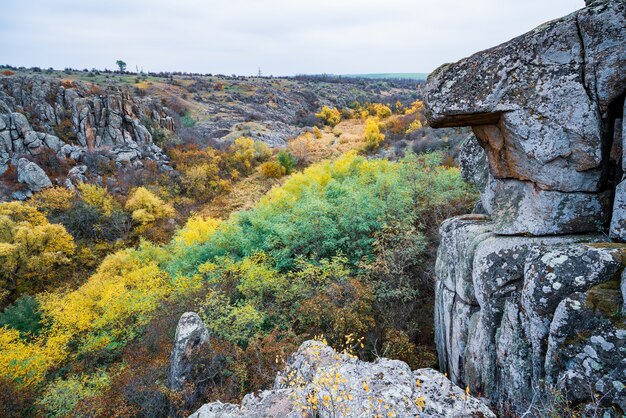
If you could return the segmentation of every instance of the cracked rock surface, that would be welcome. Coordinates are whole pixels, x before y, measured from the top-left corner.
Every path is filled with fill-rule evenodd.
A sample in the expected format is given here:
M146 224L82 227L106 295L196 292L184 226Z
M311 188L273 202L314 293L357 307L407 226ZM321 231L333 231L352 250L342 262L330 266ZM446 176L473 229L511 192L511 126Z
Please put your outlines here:
M558 210L571 219L564 223L554 219L543 222L541 213L515 213L502 202L491 202L495 209L510 215L496 227L503 233L530 233L535 235L593 231L592 220L610 212L611 200L592 196L607 190L607 177L615 178L614 167L620 164L607 154L619 130L614 128L615 121L621 118L626 78L626 31L624 27L626 4L621 0L599 2L565 17L547 23L506 43L475 54L456 63L444 65L432 73L425 88L428 120L433 127L471 126L486 152L491 174L498 189L510 189L521 202L539 201L546 211Z
M465 177L481 190L481 207L487 215L468 215L446 220L440 228L441 243L437 257L435 318L440 367L460 386L466 385L488 397L494 406L521 415L532 410L538 398L556 392L592 416L621 417L626 411L626 272L626 178L624 174L624 97L626 89L626 3L620 0L587 1L587 7L563 18L554 20L506 43L437 69L430 77L426 86L428 119L433 126L472 126L480 147L468 142L462 149L461 166Z
M450 382L444 375L432 369L421 369L413 371L404 362L382 358L373 363L364 362L345 354L340 354L319 341L305 341L289 360L285 370L277 376L274 389L246 395L240 405L226 404L219 402L206 404L193 414L191 418L286 417L317 416L321 418L340 416L369 418L377 415L402 417L419 416L438 418L468 417L495 418L494 414L481 402Z

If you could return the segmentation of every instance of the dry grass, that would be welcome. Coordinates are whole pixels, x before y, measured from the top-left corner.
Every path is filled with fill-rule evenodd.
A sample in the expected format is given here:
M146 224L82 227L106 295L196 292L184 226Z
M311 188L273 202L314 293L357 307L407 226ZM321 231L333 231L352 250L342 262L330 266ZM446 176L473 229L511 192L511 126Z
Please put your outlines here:
M321 132L321 137L317 138L311 133L304 133L290 141L288 145L288 150L301 161L305 164L315 163L324 159L335 157L352 150L360 150L364 148L363 132L366 123L360 119L348 119L341 122L333 128L326 126Z
M259 173L255 173L234 184L231 190L227 193L217 197L199 210L199 215L206 217L211 217L217 219L227 219L232 212L250 209L256 203L274 186L280 184L281 180L263 178Z

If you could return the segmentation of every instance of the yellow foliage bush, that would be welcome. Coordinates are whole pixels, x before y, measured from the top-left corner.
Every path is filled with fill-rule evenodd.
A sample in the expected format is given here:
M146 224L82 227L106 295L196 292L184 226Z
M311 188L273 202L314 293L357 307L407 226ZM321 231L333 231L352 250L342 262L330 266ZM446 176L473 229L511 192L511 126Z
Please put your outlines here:
M137 327L147 323L161 302L172 295L197 288L191 280L183 281L182 289L175 289L166 273L158 268L156 259L164 259L165 255L161 249L144 244L139 250L124 250L108 256L87 282L74 291L59 291L39 295L41 310L50 325L49 329L33 341L27 342L20 339L18 331L0 327L0 377L8 378L22 387L40 384L51 368L59 366L71 354L68 344L73 340L79 353L106 348L111 343L122 341L132 336Z
M316 126L313 129L313 134L316 139L321 139L323 135L322 134L321 130Z
M285 169L278 162L274 161L269 161L262 164L259 168L260 173L263 177L270 178L280 178L284 173Z
M154 194L144 187L139 187L133 191L126 203L125 208L130 211L133 221L143 226L147 225L157 220L175 216L175 211L173 207Z
M364 135L365 149L368 151L376 151L380 146L380 144L385 140L385 135L380 132L379 126L377 121L373 118L369 118L366 122L366 125L364 131Z
M220 220L198 216L192 216L187 222L184 228L178 231L174 237L174 243L179 246L183 247L201 243L207 240L217 229L221 222Z
M210 198L216 194L229 189L230 183L228 180L220 178L220 171L218 166L213 163L204 163L202 164L185 166L181 167L182 174L181 181L182 185L189 192L187 193L196 198Z
M40 192L35 194L29 202L29 204L46 213L61 212L70 209L72 200L75 195L74 191L68 189L64 187L54 187L45 189Z
M44 216L34 208L17 202L0 204L0 279L4 282L0 290L6 290L16 295L27 291L38 290L38 285L54 276L56 267L70 262L69 257L75 253L75 244L73 238L61 224L50 224Z
M69 335L76 336L83 332L105 331L113 337L120 338L130 331L128 320L132 318L137 323L144 323L148 318L148 314L155 310L158 305L172 290L169 276L160 270L155 262L142 256L142 251L125 250L107 256L94 275L90 277L86 283L76 290L68 293L56 292L41 296L41 309L52 322L56 328Z
M336 126L341 120L341 113L338 109L329 107L324 105L320 112L315 115L315 116L326 124L332 127Z
M370 108L369 112L372 116L376 116L381 119L384 119L392 115L392 113L391 109L387 106L383 104L379 103L374 103L376 104L371 105L371 110Z
M419 118L416 118L409 126L406 131L406 134L408 134L418 130L422 128L422 124Z
M424 103L419 100L417 100L411 104L405 111L405 114L409 114L420 113L424 111L425 107Z
M45 216L34 207L24 204L21 202L13 201L15 202L0 203L0 217L6 217L17 223L22 222L26 222L32 225L41 225L48 222Z
M0 328L0 376L10 379L19 387L26 387L38 385L43 381L49 369L59 365L66 357L66 346L69 340L69 336L54 332L45 340L41 339L28 343L20 339L19 331L6 328Z
M255 141L251 138L247 137L241 137L236 139L234 143L229 148L230 153L229 158L235 169L241 173L248 174L252 173L252 168L257 164L266 160L271 157L272 153L268 146L264 143L260 141Z
M106 216L111 216L113 210L114 204L113 198L106 189L95 184L79 183L77 187L80 193L82 200L89 205L96 208Z

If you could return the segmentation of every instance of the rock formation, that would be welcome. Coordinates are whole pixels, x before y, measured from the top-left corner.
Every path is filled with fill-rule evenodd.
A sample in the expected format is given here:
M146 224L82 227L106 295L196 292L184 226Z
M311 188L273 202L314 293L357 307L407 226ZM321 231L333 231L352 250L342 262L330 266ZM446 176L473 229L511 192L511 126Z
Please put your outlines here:
M24 158L19 158L17 171L18 175L18 181L27 185L31 191L36 192L48 187L52 187L52 183L44 171L36 164Z
M37 159L41 154L51 153L61 159L71 158L75 162L85 161L87 154L98 154L99 158L113 162L120 167L125 165L140 167L145 160L152 160L162 167L167 167L167 158L159 147L154 144L146 123L168 129L173 129L172 119L167 115L167 110L150 98L132 97L128 89L110 86L106 91L79 81L70 82L43 76L0 76L0 175L8 169L9 164L16 165L20 158Z
M191 373L192 366L190 359L195 351L204 344L208 344L209 335L205 325L199 316L193 312L187 312L182 315L178 323L173 347L170 358L170 370L168 380L168 386L171 390L178 391L182 390Z
M410 370L409 366L404 362L382 358L374 363L366 363L346 354L338 354L333 349L318 341L308 341L303 343L295 354L291 356L283 373L277 376L274 389L247 395L240 406L218 402L206 404L190 417L196 418L275 417L294 417L311 416L328 417L339 416L368 418L376 415L404 417L417 415L432 417L496 417L488 408L453 384L442 374L431 369Z
M438 69L430 76L426 86L427 118L434 127L471 126L479 142L465 144L461 162L465 177L477 184L481 192L481 211L487 215L467 215L445 221L440 228L441 240L436 269L436 337L441 371L447 371L453 382L483 394L496 405L520 414L533 410L539 398L557 392L590 411L605 408L606 416L621 416L626 410L626 326L623 310L626 288L622 275L626 257L626 223L626 184L623 177L623 120L626 79L626 4L622 1L596 1L573 14L545 24L509 42ZM603 231L610 226L610 236L614 242Z

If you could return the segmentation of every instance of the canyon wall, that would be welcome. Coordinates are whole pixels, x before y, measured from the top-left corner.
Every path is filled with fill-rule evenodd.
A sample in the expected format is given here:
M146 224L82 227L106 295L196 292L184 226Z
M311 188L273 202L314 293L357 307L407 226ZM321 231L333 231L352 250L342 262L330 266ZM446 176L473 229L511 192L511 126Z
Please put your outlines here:
M561 396L591 412L603 410L609 416L621 416L626 410L626 281L623 274L626 255L626 193L623 113L626 81L626 4L622 1L595 1L573 14L547 23L506 43L437 69L429 78L426 87L427 118L433 127L471 126L477 138L465 144L461 160L464 176L478 186L482 195L475 214L450 219L442 224L436 271L436 338L441 368L456 383L490 399L495 406L522 415L550 396Z
M31 192L53 184L49 180L45 182L43 170L37 170L37 163L50 154L61 160L69 160L75 171L68 173L68 178L85 175L88 170L94 170L98 164L111 164L136 168L143 166L144 161L153 160L160 169L169 169L167 158L159 147L154 144L150 129L158 128L174 130L173 120L167 114L167 110L157 100L133 96L129 89L112 86L105 89L86 83L39 76L14 75L0 78L0 175L6 172L11 164L16 166L22 180L17 180L28 185L28 190L14 197L20 198ZM30 171L20 168L27 166L30 159Z

